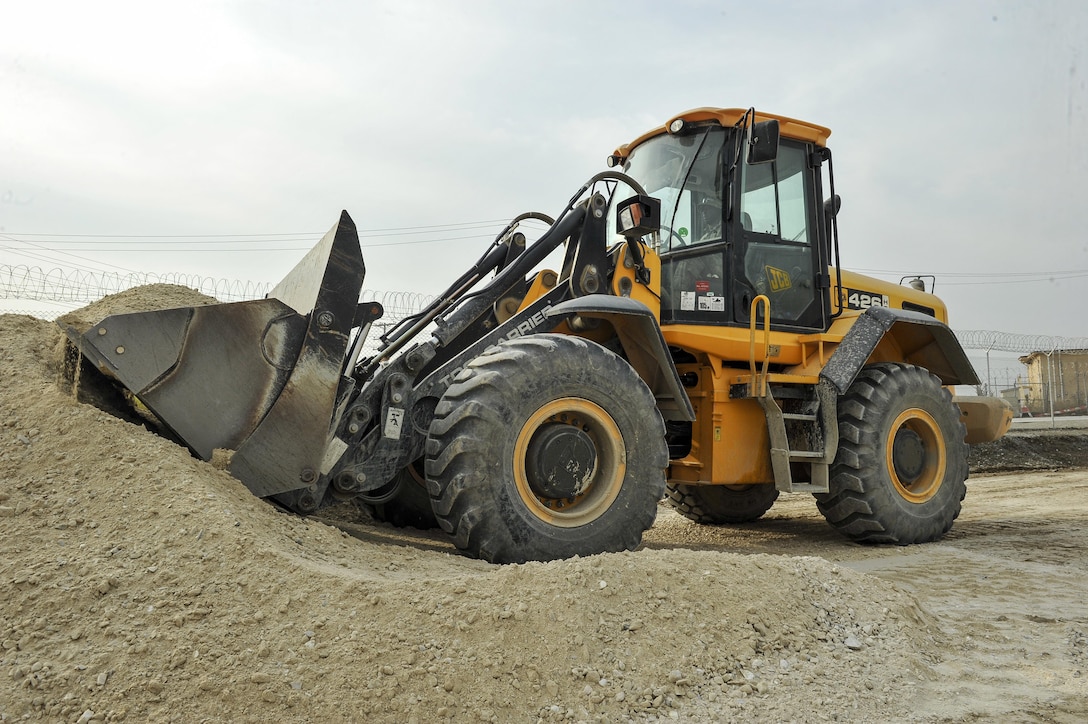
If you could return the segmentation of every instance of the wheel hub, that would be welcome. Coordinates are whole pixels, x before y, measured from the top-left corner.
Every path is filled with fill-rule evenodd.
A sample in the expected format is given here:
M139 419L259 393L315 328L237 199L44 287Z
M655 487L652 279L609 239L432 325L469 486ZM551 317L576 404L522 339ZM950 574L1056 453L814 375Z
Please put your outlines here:
M925 443L917 433L906 427L904 427L897 431L893 443L893 463L896 474L904 485L908 485L919 478L925 468L926 462L926 454Z
M525 463L527 480L533 492L545 498L573 498L581 494L589 487L597 468L597 453L593 441L588 434L578 427L560 423L551 423L542 426L535 432L528 446Z

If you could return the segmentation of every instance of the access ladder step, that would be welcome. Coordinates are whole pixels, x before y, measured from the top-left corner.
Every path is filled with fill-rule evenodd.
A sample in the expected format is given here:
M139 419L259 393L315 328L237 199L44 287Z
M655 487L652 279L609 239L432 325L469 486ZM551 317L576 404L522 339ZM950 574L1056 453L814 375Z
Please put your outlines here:
M791 451L781 448L772 448L770 452L775 476L775 486L781 492L798 492L821 493L829 492L829 465L822 460L824 454L820 452L802 451ZM790 471L790 462L803 462L809 462L811 481L795 481Z
M812 422L814 423L818 421L818 417L816 414L800 413L793 413L783 412L781 417L785 420L791 420L808 422Z
M792 482L790 492L799 493L826 493L830 491L827 486L822 486L810 483L804 483Z
M834 454L834 447L828 450L826 428L828 423L826 411L822 409L823 400L816 390L814 396L808 401L809 409L804 411L785 411L775 398L773 385L763 395L758 397L766 416L771 447L770 453L776 488L783 492L798 492L823 493L829 492L829 464ZM806 469L810 479L795 481L794 474ZM805 468L791 469L793 463L803 464ZM793 396L794 405L798 398Z

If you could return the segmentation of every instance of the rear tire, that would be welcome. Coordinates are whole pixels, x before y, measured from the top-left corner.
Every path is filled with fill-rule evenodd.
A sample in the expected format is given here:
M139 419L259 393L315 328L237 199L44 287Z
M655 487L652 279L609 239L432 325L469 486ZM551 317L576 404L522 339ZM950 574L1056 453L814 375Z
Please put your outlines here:
M656 517L657 505L663 494L668 457L664 425L651 392L627 362L595 343L577 337L543 334L501 342L474 359L449 387L436 408L427 443L426 471L435 516L460 549L493 563L547 560L634 549Z
M773 484L761 484L728 486L722 485L692 485L669 483L667 487L667 500L672 507L685 517L699 524L738 524L757 520L770 509L780 494Z
M968 447L965 441L966 430L950 393L941 386L940 380L921 367L894 363L879 363L864 368L839 404L840 446L830 472L829 493L815 495L819 509L830 523L848 538L862 542L909 544L936 540L948 531L959 514L966 491Z

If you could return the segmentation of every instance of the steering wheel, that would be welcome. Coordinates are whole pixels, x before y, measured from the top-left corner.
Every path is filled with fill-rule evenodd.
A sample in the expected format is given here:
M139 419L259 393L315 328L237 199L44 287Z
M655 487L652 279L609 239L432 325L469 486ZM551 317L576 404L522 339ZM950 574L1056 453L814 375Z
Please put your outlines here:
M666 245L669 249L680 247L680 248L688 246L683 237L676 231L670 227L665 226L661 226L660 231L664 236L667 241ZM675 238L677 242L675 246L671 243L673 238Z

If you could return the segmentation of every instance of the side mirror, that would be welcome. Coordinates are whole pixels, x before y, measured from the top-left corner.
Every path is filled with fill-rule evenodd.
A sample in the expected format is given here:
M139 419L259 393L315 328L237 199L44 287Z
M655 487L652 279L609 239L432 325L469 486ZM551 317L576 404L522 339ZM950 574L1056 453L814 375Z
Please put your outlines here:
M650 270L646 267L639 239L649 234L656 234L661 228L660 200L654 197L638 194L620 203L617 208L617 232L623 235L634 264L636 279L643 284L649 285L651 281Z
M779 120L773 119L765 121L754 123L750 132L747 160L748 164L760 164L776 160L779 144Z
M824 212L825 218L829 220L837 216L841 207L841 198L837 193L834 196L824 201Z
M832 237L833 221L837 216L841 207L841 197L835 193L832 197L825 200L823 206L824 219L825 247L827 258L831 259L833 248L833 241Z
M629 239L637 239L654 232L660 230L660 202L657 198L643 195L636 195L620 203L617 208L617 232Z

